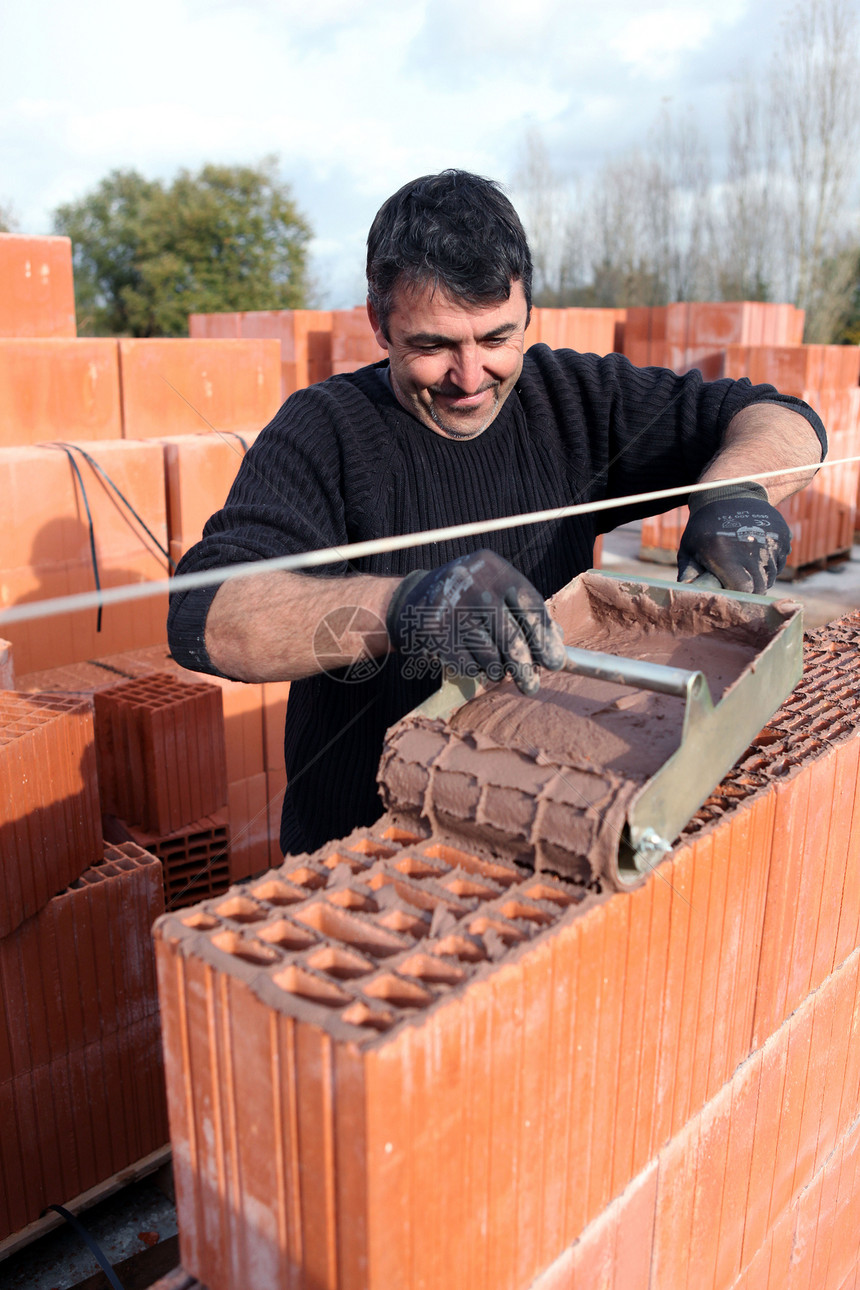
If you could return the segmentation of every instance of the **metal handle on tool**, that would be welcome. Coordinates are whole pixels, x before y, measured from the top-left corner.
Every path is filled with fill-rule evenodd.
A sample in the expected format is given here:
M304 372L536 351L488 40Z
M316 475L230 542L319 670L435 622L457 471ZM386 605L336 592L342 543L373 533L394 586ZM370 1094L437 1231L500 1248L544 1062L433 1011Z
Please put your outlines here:
M561 670L602 680L685 698L706 683L702 672L566 646L566 660Z

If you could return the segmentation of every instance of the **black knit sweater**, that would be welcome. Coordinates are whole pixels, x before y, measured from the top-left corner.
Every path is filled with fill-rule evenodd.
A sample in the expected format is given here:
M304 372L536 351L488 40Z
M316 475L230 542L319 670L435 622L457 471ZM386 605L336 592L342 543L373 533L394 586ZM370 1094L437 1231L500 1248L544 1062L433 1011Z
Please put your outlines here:
M694 483L716 451L732 415L751 402L780 402L807 416L826 448L822 423L804 403L747 380L703 383L697 371L680 377L661 369L636 369L619 354L601 358L537 346L528 350L519 382L488 429L471 441L452 441L424 426L398 404L385 377L385 361L293 394L248 452L224 507L207 522L202 541L179 562L181 573L381 537ZM437 681L403 679L397 657L389 656L379 672L362 682L345 681L342 673L322 674L292 684L284 739L288 785L280 838L285 852L309 850L376 819L382 810L374 779L386 728L429 695ZM595 533L666 507L651 504L432 544L323 568L320 577L360 573L389 576L436 567L466 552L488 546L516 566L548 597L590 564ZM215 587L173 595L168 626L172 653L185 667L218 674L203 645L206 617Z

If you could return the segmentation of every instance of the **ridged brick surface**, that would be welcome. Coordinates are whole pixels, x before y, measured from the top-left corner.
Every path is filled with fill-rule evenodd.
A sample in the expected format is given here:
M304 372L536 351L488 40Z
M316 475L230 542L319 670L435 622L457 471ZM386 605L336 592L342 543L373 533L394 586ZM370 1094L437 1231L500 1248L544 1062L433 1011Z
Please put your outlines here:
M858 917L856 844L847 825L856 795L860 613L809 637L805 679L642 889L611 897L454 847L448 839L406 837L390 819L187 912L162 919L156 931L183 1265L213 1290L276 1285L525 1287L553 1263L659 1156L662 1276L653 1286L732 1284L741 1227L751 1260L856 1118ZM672 1280L690 1254L728 1279ZM817 869L832 917L810 898ZM753 1123L745 1111L754 1087L765 1115ZM737 1176L751 1180L742 1208L731 1186ZM784 811L800 812L801 827L782 823ZM708 1233L696 1253L694 1232Z
M225 806L227 799L226 754L221 694L218 688L200 680L191 683L178 680L167 672L155 672L94 692L95 726L101 796L104 811L154 834L169 834Z
M92 715L89 705L73 697L0 691L0 938L6 936L94 863L103 852Z
M167 1138L155 976L149 927L163 909L160 867L155 859L132 844L105 847L102 859L0 943L0 974L5 1018L0 1037L0 1240L38 1218L46 1205L70 1200L163 1145Z
M192 822L173 832L165 835L148 832L134 826L126 826L130 838L139 846L158 858L162 863L165 905L169 908L177 908L193 904L207 896L225 892L230 882L230 829L226 809Z

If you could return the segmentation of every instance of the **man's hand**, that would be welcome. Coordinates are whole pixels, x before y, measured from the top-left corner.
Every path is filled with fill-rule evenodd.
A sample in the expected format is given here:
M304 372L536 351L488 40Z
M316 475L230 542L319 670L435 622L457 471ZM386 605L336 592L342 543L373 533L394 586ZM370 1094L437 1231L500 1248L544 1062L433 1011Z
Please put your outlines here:
M430 572L416 571L404 578L395 591L387 613L387 627L392 646L407 660L419 661L425 666L430 659L469 677L484 674L491 680L500 680L508 672L524 694L534 694L539 688L537 665L558 671L564 662L564 642L560 628L551 620L539 591L511 565L491 551L481 550Z
M703 571L713 572L726 589L762 594L770 588L784 565L791 546L791 533L782 515L769 504L764 488L754 483L694 493L689 500L691 515L681 540L678 555L678 581L691 582Z

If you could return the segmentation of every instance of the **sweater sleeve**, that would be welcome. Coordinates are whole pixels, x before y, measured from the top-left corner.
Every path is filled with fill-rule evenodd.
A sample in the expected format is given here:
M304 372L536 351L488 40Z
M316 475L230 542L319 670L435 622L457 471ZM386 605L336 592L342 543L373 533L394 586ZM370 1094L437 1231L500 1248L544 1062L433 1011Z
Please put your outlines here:
M775 403L797 412L809 421L820 441L823 456L826 450L826 434L819 416L802 400L778 393L771 384L752 385L748 379L705 382L696 368L682 375L660 368L635 368L623 355L594 356L536 346L529 351L544 387L553 399L555 415L570 443L570 457L577 462L572 488L579 501L628 496L695 483L720 446L728 425L737 412L755 403ZM618 524L667 509L668 502L632 504L594 516L600 531L607 531ZM583 426L586 432L584 453L581 438Z
M325 400L313 387L292 396L246 454L223 508L207 520L201 540L180 559L176 574L214 570L241 563L336 546L347 541L342 482L342 455L335 427L326 413ZM220 582L207 586L171 594L168 617L168 639L173 656L184 667L223 676L209 658L205 645L205 623ZM347 572L346 561L321 567L317 576L335 576Z

